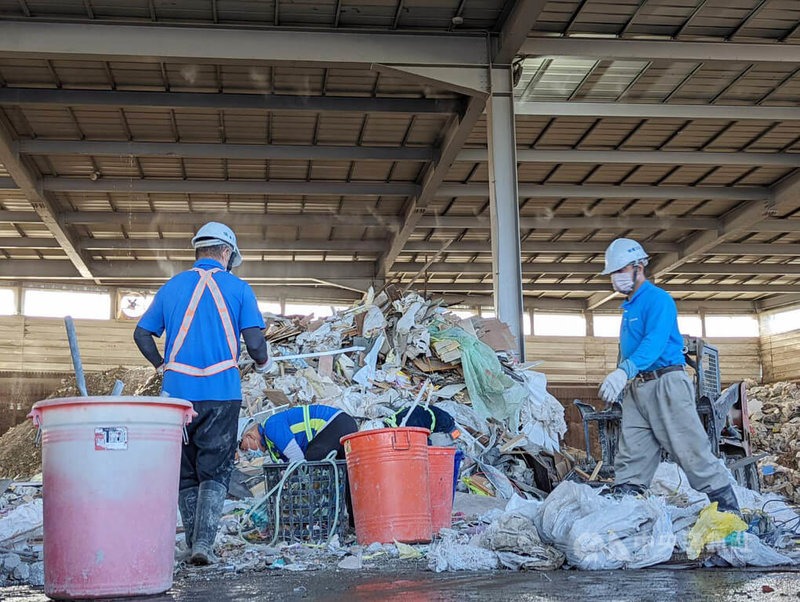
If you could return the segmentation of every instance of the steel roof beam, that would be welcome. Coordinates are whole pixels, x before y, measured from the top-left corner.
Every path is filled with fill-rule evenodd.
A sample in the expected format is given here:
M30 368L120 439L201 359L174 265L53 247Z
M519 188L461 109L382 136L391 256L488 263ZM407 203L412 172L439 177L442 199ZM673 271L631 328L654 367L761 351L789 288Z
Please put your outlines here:
M571 117L621 118L638 119L675 119L690 120L711 119L741 121L761 120L766 121L791 121L800 120L800 108L793 106L773 106L688 104L591 102L537 101L523 101L515 103L515 113L520 116Z
M522 253L541 254L602 254L608 246L608 242L585 242L577 241L573 242L561 241L552 242L544 241L526 241L521 244ZM492 248L489 241L464 240L448 244L446 254L459 254L490 253ZM444 241L438 240L424 240L420 241L409 241L404 248L404 253L433 253L440 250ZM673 251L680 247L677 243L650 242L646 244L648 252L657 253Z
M116 156L203 158L256 160L276 159L293 160L361 161L365 160L388 161L409 161L426 162L436 159L436 150L430 147L381 147L359 146L287 145L170 142L166 143L137 142L74 141L32 139L17 141L18 153L41 155Z
M390 238L386 251L378 261L378 267L381 274L386 274L419 224L429 204L436 197L436 192L444 180L463 145L472 132L474 126L480 117L486 104L486 96L474 96L469 99L465 112L450 120L442 139L438 160L430 163L420 179L420 192L408 201L405 208L401 228Z
M786 178L772 189L772 198L766 203L750 201L743 202L720 218L720 226L717 230L694 233L682 242L682 247L679 251L662 255L649 265L649 272L655 277L675 271L677 267L682 266L713 249L733 237L749 231L758 231L761 225L769 222L786 224L794 220L770 220L769 215L785 213L797 206L796 196L800 190L800 173ZM589 303L590 308L608 300L608 296L603 300L601 294L592 298ZM784 270L778 273L791 273L791 266L780 266ZM765 273L773 268L758 265Z
M18 237L0 237L0 249L45 249L60 248L58 241L52 238Z
M575 185L541 184L520 183L519 187L520 197L525 198L620 198L657 199L736 200L770 200L772 191L766 187L698 186L610 185L597 184ZM473 182L468 184L454 183L443 183L434 194L438 198L467 197L488 198L488 183ZM11 178L0 178L0 190L17 190L16 186ZM46 147L37 141L35 145L23 144L21 148L28 149L35 148L42 149ZM285 185L280 182L271 182L277 185ZM175 156L171 152L164 156ZM188 179L180 182L194 182ZM196 184L187 184L190 188ZM122 180L129 183L133 180ZM366 184L364 181L355 184ZM106 182L114 182L109 178Z
M11 105L43 105L81 107L139 107L169 109L194 109L323 112L441 114L456 113L464 104L458 99L375 97L316 96L283 95L271 94L130 91L21 88L3 87L0 91L0 104Z
M384 239L360 240L338 240L316 239L287 240L246 237L238 237L239 248L244 252L325 252L329 253L343 252L348 253L381 252L385 247ZM138 238L130 239L81 239L79 245L81 249L91 251L119 251L123 252L152 251L193 252L190 242L190 237L182 238L145 239ZM26 241L39 239L19 238ZM0 247L4 247L2 238L0 239Z
M259 30L225 27L185 27L57 23L22 21L0 21L0 56L15 58L47 58L108 61L201 63L212 64L240 63L253 64L303 64L366 67L374 63L389 65L436 65L459 66L489 65L485 35L454 34L440 35L358 32L286 30L282 29Z
M333 278L344 281L360 280L373 278L375 274L375 264L371 261L271 261L267 262L253 261L244 261L236 271L237 276L247 279L287 280L320 279ZM182 271L191 269L193 261L122 260L88 262L95 279L106 280L164 280ZM83 277L70 262L61 260L25 259L0 260L0 277L27 279L66 278L70 279Z
M334 252L355 253L380 252L386 247L383 239L358 240L341 240L311 239L289 240L239 237L239 247L246 252ZM79 249L86 251L117 251L121 252L154 251L191 252L189 236L181 238L144 239L140 238L117 239L85 238L78 241ZM705 251L703 255L716 255L793 257L800 256L800 243L726 243ZM579 255L604 254L608 242L527 241L522 244L522 252L526 254L575 254ZM43 249L60 248L55 239L32 237L0 237L0 248L11 249ZM489 241L458 241L450 244L445 251L449 254L487 254L492 251ZM402 253L437 253L444 242L436 240L422 241L408 241ZM658 242L646 242L647 252L655 254L673 252L680 248L680 243ZM696 264L700 266L718 265L714 264ZM734 264L742 268L748 265Z
M658 285L670 293L710 293L749 294L766 294L795 293L798 289L798 284L754 284L732 285L708 284L673 284ZM538 283L523 283L523 290L525 294L532 294L541 292L586 293L611 291L610 282L572 283ZM418 284L417 289L433 292L483 292L487 293L493 291L491 282L469 283L438 283L430 281Z
M584 263L522 263L522 273L531 275L554 274L586 274L595 275L602 271L603 263L593 265ZM424 273L479 274L492 274L492 262L435 262L425 268ZM392 269L392 273L406 273L415 274L427 264L416 262L396 262Z
M748 200L767 200L771 198L771 190L765 187L699 186L611 185L596 184L572 185L519 183L519 194L521 198L619 198L650 199L686 199L709 200L725 199ZM478 183L472 182L467 184L445 183L437 191L436 197L466 197L489 198L488 183Z
M696 230L716 230L720 221L712 217L638 216L624 216L620 217L608 216L589 215L576 217L521 216L520 221L521 230L536 229L546 230L577 229L593 230L598 228L613 229L642 229L665 230L673 229ZM490 228L488 216L449 216L425 216L418 224L418 228L437 229ZM800 227L800 220L796 221Z
M719 263L687 263L673 268L668 273L674 274L709 275L791 275L800 274L800 264L768 264L764 263L754 264L730 263L719 264ZM714 254L714 247L703 252L706 254Z
M498 65L509 64L513 61L545 6L547 0L517 0L503 22L497 42L497 49L493 56L493 64Z
M74 192L95 193L106 192L129 193L163 193L245 195L262 195L279 194L305 196L413 196L421 189L417 184L401 182L373 182L311 181L306 182L290 181L258 181L150 179L102 178L95 181L85 178L45 177L42 184L45 191L56 192Z
M231 226L250 226L254 227L279 226L301 227L306 226L322 226L381 227L391 229L395 228L401 223L398 216L311 213L299 214L235 213L230 212L222 213L140 212L97 212L66 212L63 216L67 224L98 224L135 225L152 227L163 226L167 224L200 225L210 221L221 221ZM0 221L3 221L3 213L0 211Z
M396 215L379 215L316 213L290 214L222 212L134 212L80 211L76 212L65 212L62 217L66 224L110 224L154 226L173 223L198 225L211 221L221 221L238 226L350 226L379 227L396 230L402 223L402 218ZM558 230L565 229L592 229L601 228L622 230L633 229L664 230L718 230L723 223L715 217L640 216L605 216L545 217L521 217L520 229ZM489 229L489 218L485 216L445 216L427 215L417 223L420 229ZM794 233L800 231L800 219L766 219L753 224L751 231ZM41 223L39 216L33 212L0 210L0 223ZM729 246L723 254L734 254ZM783 247L779 244L773 244L777 252ZM741 254L747 254L748 248L744 247Z
M200 224L210 221L219 221L242 226L302 226L306 225L369 226L395 228L403 223L402 217L394 215L378 215L315 213L291 214L218 212L213 213L167 212L127 212L83 211L79 212L65 212L63 218L66 223L77 224L121 224L154 226L172 223L189 224ZM721 223L714 217L634 216L614 217L610 216L551 217L520 217L520 229L558 230L563 229L642 229L665 230L672 229L695 230L716 230ZM429 215L420 219L417 227L427 229L452 229L489 228L489 216L443 216ZM41 221L31 212L14 212L0 211L0 222L21 223L37 223ZM785 224L787 231L800 230L800 220L773 220Z
M4 167L38 215L40 220L52 235L66 254L72 265L84 278L93 278L92 274L86 262L77 247L72 235L64 227L61 216L53 199L42 189L40 176L24 160L15 150L15 142L10 125L6 123L5 119L0 119L0 162Z
M710 62L769 63L800 63L800 45L755 43L666 41L658 40L625 40L601 38L557 38L529 37L521 47L520 54L530 56L583 57L598 60L655 60L706 63Z
M691 275L800 275L800 264L723 264L693 263L675 267L668 274ZM553 263L534 262L530 263L522 263L522 273L527 275L568 274L578 274L599 275L603 268L603 263L575 263L567 262ZM474 274L492 274L492 264L488 262L434 262L425 269L425 273ZM415 262L396 262L392 272L415 274L428 264Z
M674 164L691 165L718 165L725 166L732 165L793 168L800 167L800 153L711 152L693 151L622 151L610 149L606 150L544 150L518 149L517 160L522 163L534 163L561 164L569 163L584 164L621 164L640 165L649 164L670 165ZM460 152L456 161L463 162L484 162L488 160L488 150L483 148L470 148Z

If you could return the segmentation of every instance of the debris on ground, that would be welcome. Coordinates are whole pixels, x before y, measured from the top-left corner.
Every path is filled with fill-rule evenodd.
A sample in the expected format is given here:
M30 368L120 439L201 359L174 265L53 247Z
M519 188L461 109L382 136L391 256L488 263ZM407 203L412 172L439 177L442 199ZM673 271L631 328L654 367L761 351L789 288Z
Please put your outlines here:
M44 584L43 557L43 502L41 496L41 474L32 482L15 482L7 480L0 480L0 586L27 584L40 586Z
M753 433L751 438L754 454L765 453L770 454L758 462L763 491L782 495L800 505L800 388L796 383L780 382L769 385L760 385L753 381L747 381L748 406Z

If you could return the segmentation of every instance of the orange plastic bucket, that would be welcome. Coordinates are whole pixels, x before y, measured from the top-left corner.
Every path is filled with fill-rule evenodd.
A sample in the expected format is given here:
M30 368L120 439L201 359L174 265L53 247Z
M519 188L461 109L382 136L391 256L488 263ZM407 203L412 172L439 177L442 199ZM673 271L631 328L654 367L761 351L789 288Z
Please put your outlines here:
M437 533L443 528L450 528L452 523L453 491L456 447L428 447L431 508L431 520L433 533Z
M341 439L346 455L349 485L351 494L356 533L359 544L390 543L395 540L406 543L430 542L432 536L427 437L430 433L427 429L411 427L372 430L350 434Z

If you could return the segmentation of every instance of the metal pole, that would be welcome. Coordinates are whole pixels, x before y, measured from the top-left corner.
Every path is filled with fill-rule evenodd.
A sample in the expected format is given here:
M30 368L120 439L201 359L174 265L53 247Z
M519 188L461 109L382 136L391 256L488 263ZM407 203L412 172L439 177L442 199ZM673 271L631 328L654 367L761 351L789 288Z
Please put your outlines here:
M88 396L83 368L74 325L73 320L71 316L65 316L65 322L66 330L76 378L76 384L82 396Z
M492 68L491 73L492 92L487 106L489 177L494 300L497 317L508 325L517 343L516 351L523 362L525 357L522 314L523 308L519 215L518 184L517 175L512 73L510 68Z

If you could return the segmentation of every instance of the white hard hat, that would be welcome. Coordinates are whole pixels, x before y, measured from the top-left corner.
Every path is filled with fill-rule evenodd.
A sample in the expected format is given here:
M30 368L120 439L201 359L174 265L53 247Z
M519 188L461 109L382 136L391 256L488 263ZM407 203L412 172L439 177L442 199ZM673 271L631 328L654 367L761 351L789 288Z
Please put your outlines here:
M202 226L191 240L194 249L205 247L212 246L222 243L226 244L232 248L232 260L231 267L238 267L242 262L242 257L237 245L236 237L233 231L226 225L216 222L209 222Z
M608 275L617 271L633 263L640 263L647 266L648 255L640 244L632 239L622 238L617 238L608 247L605 253L605 267L601 275Z
M256 424L256 420L251 417L245 417L243 418L239 418L238 422L237 435L237 443L240 444L245 433L252 427Z

